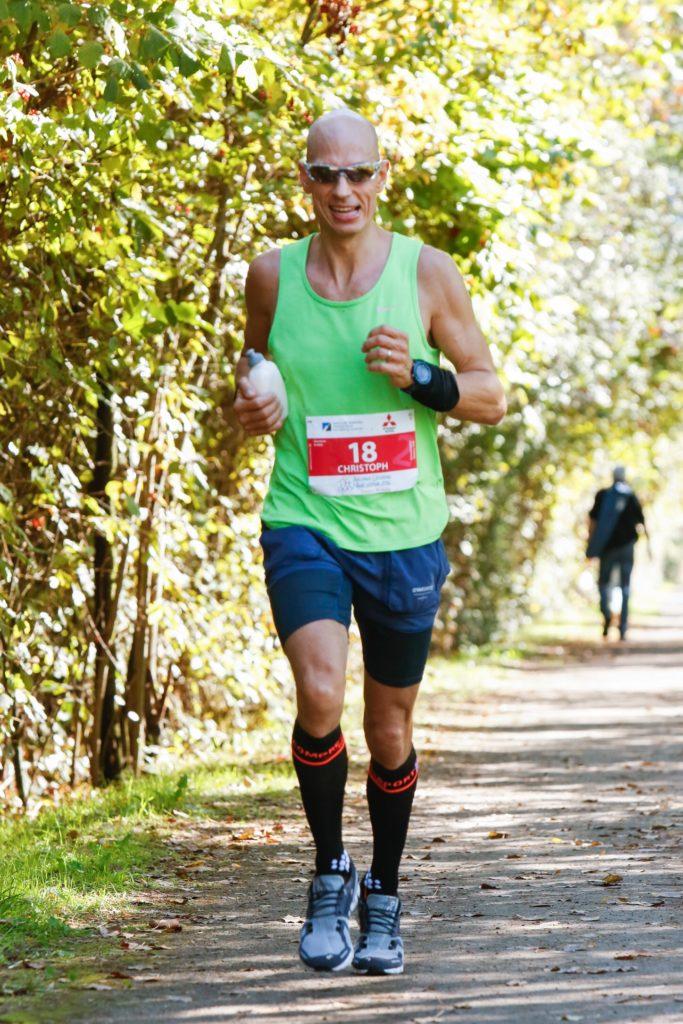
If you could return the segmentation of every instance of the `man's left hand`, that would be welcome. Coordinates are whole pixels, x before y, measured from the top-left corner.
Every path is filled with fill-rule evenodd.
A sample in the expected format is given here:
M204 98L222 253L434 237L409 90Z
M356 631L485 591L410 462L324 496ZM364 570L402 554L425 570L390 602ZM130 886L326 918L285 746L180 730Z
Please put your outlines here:
M409 340L406 334L392 327L385 325L375 327L371 330L362 346L367 367L370 372L384 373L397 388L409 387L412 383L411 369L412 365L412 358L409 352Z

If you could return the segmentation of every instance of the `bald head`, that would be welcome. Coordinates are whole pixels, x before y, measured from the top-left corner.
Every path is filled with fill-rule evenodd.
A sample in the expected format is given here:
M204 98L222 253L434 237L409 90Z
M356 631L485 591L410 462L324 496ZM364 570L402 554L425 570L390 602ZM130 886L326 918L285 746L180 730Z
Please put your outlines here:
M328 163L335 166L341 166L379 159L379 149L377 136L374 126L363 116L348 108L341 108L326 112L314 121L309 130L307 138L307 162Z

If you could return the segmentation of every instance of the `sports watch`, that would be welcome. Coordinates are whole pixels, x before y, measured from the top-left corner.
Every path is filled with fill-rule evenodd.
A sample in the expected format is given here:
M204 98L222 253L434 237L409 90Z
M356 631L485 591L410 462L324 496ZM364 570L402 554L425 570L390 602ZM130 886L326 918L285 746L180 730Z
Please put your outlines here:
M405 388L400 389L409 394L413 394L413 388L427 385L431 382L433 374L432 365L424 360L416 359L413 360L411 370L412 384Z

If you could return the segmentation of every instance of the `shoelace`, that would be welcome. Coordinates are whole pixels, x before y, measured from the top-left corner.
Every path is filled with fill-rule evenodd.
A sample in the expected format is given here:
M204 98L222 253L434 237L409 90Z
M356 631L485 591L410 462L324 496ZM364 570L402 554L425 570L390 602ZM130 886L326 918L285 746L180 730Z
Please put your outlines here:
M337 910L339 897L342 890L330 890L313 896L312 903L311 917L316 918L334 915Z
M368 932L380 932L392 935L396 917L396 912L392 910L388 910L378 907L367 907L367 928Z

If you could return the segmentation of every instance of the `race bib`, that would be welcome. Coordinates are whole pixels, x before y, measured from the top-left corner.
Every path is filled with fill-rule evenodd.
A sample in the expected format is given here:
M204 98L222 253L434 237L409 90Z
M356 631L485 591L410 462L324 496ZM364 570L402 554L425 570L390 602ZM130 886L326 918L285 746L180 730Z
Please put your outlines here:
M414 415L414 409L404 409L395 412L313 417L306 417L309 486L313 492L328 496L366 495L408 489L415 485L418 477Z

